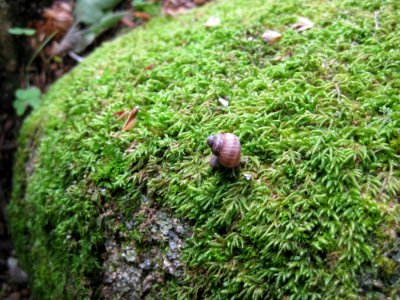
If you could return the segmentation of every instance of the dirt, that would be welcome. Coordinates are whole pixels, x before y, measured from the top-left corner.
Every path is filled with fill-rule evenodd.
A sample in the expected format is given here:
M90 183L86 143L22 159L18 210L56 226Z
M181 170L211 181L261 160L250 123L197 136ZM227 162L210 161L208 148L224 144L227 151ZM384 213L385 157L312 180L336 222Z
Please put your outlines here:
M16 272L13 259L16 259L13 245L7 223L5 208L11 197L12 183L12 169L15 152L17 148L17 140L18 134L21 124L21 118L15 115L12 105L13 98L4 98L0 105L0 174L3 174L0 178L0 298L9 299L28 299L30 295L26 280L20 280L13 278L12 274Z

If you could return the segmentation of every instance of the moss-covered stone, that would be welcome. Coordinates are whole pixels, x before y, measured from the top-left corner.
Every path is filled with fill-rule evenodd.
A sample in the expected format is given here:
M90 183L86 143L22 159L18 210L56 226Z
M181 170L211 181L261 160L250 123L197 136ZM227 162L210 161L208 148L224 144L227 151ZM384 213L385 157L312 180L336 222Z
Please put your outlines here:
M115 267L129 272L141 266L155 271L141 274L142 289L131 297L151 297L159 295L164 299L236 299L299 298L330 299L373 298L398 295L400 254L397 234L399 219L399 168L400 6L396 0L274 1L225 0L216 2L176 19L159 19L102 47L50 89L43 104L24 124L15 172L15 190L9 213L17 250L32 282L32 288L38 299L91 298L110 295L110 274L106 274L113 254L128 265ZM210 151L205 141L208 135L220 131L232 132L240 137L245 164L239 172L213 172L208 165ZM123 132L113 113L140 105L139 122L131 131ZM312 29L299 33L290 28L301 15L317 24ZM282 41L271 46L260 38L267 28L283 33ZM169 275L170 260L164 265L164 257L179 257L179 274ZM211 16L220 17L221 26L206 29L203 24ZM170 254L171 242L179 242L179 251ZM229 107L220 106L219 98L228 99ZM180 235L176 233L179 226L186 228ZM159 235L154 241L148 236L152 234ZM151 254L157 263L148 259Z

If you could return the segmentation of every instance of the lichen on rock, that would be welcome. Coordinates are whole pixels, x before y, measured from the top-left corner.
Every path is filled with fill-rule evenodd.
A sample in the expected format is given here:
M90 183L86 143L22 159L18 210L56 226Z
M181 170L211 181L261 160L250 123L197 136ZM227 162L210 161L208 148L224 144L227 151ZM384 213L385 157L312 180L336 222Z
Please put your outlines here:
M184 263L181 260L181 251L184 245L185 240L190 237L190 233L189 226L185 224L165 209L152 207L154 203L152 204L147 201L141 205L137 212L135 212L130 220L125 221L125 227L128 232L135 230L144 238L138 246L138 242L131 242L122 246L117 239L108 238L105 244L107 257L104 263L104 281L103 296L107 299L149 299L160 298L160 287L165 284L166 276L171 276L177 279L183 280L183 267Z

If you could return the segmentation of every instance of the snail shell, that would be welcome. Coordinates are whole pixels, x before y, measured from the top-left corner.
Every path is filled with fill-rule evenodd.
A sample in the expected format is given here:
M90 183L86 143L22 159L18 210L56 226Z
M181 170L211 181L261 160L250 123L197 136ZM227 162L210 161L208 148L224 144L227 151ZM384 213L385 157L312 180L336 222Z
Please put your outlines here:
M207 137L207 142L211 149L213 154L211 158L210 163L212 167L217 167L218 163L223 166L229 168L237 168L240 164L240 160L241 146L239 138L233 134L229 133L221 133Z

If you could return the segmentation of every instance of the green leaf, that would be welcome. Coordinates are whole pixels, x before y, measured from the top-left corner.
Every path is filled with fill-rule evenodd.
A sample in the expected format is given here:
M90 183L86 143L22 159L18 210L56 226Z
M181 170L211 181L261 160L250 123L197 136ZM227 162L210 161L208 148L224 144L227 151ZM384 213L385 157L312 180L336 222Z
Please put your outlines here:
M98 23L89 28L89 31L93 33L97 36L101 34L103 32L115 26L121 19L123 17L127 15L127 11L121 11L123 12L109 13L105 15L104 15L102 19L97 21L99 22Z
M38 107L40 104L41 95L41 91L36 87L30 87L32 88L22 89L18 89L16 92L16 99L13 104L13 105L16 111L17 115L22 116L28 106L30 106L34 109Z
M159 2L146 2L143 0L133 0L132 3L133 8L134 6L135 11L138 11L147 13L153 16L159 15L160 14L161 6Z
M13 105L15 109L18 116L24 115L23 114L26 108L26 104L23 100L19 99L18 99L14 101Z
M34 35L36 31L35 29L24 28L14 27L16 28L11 28L7 31L11 34L14 35L25 35L30 36Z
M120 0L80 0L80 1L88 3L94 5L99 8L108 11L106 10L111 10L122 1Z
M76 17L79 21L84 23L88 25L94 25L100 21L107 13L111 12L116 5L122 1L120 0L78 0L76 6L74 13Z

